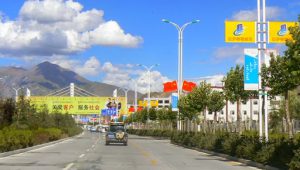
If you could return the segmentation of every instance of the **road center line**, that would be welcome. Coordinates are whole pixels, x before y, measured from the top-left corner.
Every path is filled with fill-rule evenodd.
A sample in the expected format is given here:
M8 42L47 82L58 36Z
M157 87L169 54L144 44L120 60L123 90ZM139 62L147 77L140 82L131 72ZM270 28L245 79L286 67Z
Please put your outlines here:
M62 170L69 170L74 164L75 163L70 163Z
M132 142L133 145L145 158L150 159L152 160L150 160L150 162L152 166L156 166L158 164L157 160L153 159L151 159L151 155L150 154L150 153L145 150L137 144Z
M85 156L85 154L82 154L78 157L81 158Z

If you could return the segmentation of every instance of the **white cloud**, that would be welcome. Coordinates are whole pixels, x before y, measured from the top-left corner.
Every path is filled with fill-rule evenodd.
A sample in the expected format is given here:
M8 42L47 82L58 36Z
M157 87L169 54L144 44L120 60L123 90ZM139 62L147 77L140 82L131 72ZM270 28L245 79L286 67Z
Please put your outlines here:
M105 62L102 67L102 71L105 75L104 79L103 80L104 83L110 84L129 89L134 90L135 82L136 82L138 87L138 91L142 93L146 93L148 90L148 86L149 78L148 73L143 70L141 70L137 68L135 69L132 64L120 65L114 65L109 62ZM151 71L151 80L150 78L151 86L151 91L154 92L161 92L163 89L163 83L170 80L165 76L163 76L160 72L156 71Z
M60 66L64 68L72 70L82 76L96 76L100 74L101 72L101 65L99 60L94 56L90 57L89 59L84 62L78 60L72 59L68 58L70 57L60 56L53 56L51 62Z
M254 9L250 10L242 10L237 12L233 14L232 19L232 20L247 21L253 21L257 20L257 9ZM266 7L266 14L267 20L271 20L278 19L284 14L285 10L282 8L274 6L268 6L270 7Z
M205 81L213 86L222 86L222 81L224 77L224 75L220 74L215 74L217 75L207 76L201 77L193 79L192 82L193 80L198 84L200 84L200 82Z
M116 21L104 21L104 13L102 10L94 9L83 11L83 6L79 3L72 0L65 1L63 0L46 0L42 1L38 0L26 1L21 8L19 12L19 17L15 20L4 20L1 16L0 25L0 55L5 56L21 57L28 56L41 56L64 55L73 54L87 49L95 45L129 47L136 47L142 42L142 38L125 32Z

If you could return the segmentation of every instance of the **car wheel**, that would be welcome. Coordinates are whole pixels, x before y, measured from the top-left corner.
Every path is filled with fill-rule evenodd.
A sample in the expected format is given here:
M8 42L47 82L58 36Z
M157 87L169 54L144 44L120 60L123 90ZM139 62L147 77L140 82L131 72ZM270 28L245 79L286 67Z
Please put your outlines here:
M127 146L127 142L126 143L125 141L124 146Z
M105 145L109 145L109 142L106 142Z

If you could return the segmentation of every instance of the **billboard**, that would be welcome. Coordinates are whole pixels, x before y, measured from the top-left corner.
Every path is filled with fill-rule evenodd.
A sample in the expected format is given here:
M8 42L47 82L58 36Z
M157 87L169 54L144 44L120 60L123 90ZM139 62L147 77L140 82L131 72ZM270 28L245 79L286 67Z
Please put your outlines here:
M244 49L244 86L244 90L258 90L258 83L259 79L258 72L258 51L257 49Z
M230 43L256 43L256 22L250 21L225 21L225 42Z
M39 110L44 108L48 109L50 113L54 111L57 111L62 113L77 114L100 114L102 109L112 109L118 107L119 113L121 114L125 114L125 98L123 97L114 98L110 97L68 97L46 96L32 96L28 99L30 99L30 104L34 107Z
M288 28L293 26L300 25L296 22L277 22L273 21L275 22L268 22L268 31L269 29L268 36L268 42L271 43L285 43L287 39L292 39L292 38L289 32Z

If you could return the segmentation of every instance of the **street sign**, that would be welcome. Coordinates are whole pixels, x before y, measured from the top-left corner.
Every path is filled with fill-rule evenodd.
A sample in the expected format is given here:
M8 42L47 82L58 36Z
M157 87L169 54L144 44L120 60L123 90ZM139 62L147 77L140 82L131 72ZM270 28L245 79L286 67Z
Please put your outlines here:
M244 90L258 90L258 54L258 50L256 49L244 49L245 60L244 61Z

